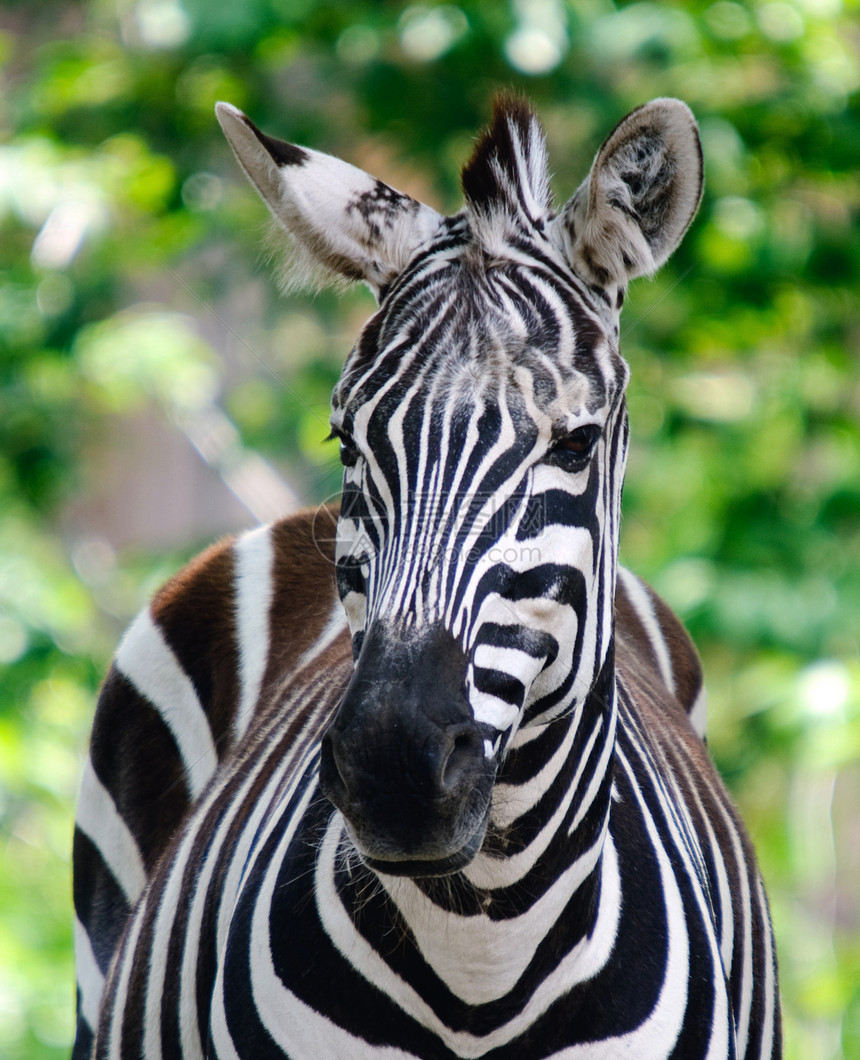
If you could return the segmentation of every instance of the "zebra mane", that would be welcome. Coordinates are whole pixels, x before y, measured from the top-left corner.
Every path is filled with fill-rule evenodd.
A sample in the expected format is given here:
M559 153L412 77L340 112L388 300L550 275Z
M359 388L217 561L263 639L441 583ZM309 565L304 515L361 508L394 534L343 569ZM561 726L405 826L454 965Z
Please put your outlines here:
M492 122L476 143L472 156L463 169L461 179L469 215L482 239L515 226L542 229L552 210L552 196L549 184L545 138L541 124L526 102L514 95L502 95L495 98Z

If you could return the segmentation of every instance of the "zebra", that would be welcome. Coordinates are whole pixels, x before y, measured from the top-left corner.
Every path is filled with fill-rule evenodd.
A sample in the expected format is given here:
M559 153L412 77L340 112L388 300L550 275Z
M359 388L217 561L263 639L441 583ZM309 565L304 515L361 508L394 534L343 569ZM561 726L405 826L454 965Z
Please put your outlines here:
M463 209L447 217L332 156L273 139L229 103L215 108L227 140L306 269L368 284L379 303L348 358L332 397L331 430L344 466L341 504L301 513L212 546L167 583L127 630L99 696L73 842L79 1025L73 1057L447 1060L451 1058L762 1058L782 1055L777 966L767 900L751 843L705 750L705 693L697 653L677 616L641 579L617 564L620 502L628 441L625 364L619 353L619 314L628 282L663 265L699 209L704 169L695 119L681 101L659 98L633 111L610 132L579 189L558 211L552 206L543 128L523 99L502 96L462 172Z

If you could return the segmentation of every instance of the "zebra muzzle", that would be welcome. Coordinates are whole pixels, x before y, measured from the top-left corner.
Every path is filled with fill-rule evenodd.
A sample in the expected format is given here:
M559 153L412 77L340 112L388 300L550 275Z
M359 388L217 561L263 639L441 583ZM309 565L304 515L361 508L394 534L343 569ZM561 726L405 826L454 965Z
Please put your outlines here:
M393 874L419 876L447 874L467 865L481 847L486 830L496 764L485 756L483 734L472 716L465 690L466 658L453 636L440 626L398 636L376 624L368 632L350 684L322 743L320 773L321 790L343 815L356 848L370 867Z

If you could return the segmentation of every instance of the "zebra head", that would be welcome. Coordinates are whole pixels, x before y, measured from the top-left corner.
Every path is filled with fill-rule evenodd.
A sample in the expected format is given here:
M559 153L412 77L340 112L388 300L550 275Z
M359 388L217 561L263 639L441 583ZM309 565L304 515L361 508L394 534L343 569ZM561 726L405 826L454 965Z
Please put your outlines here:
M337 554L337 580L353 639L356 668L343 700L322 744L321 788L346 819L355 845L370 866L389 873L427 876L454 872L471 861L485 839L495 779L512 746L552 720L575 713L610 669L620 500L628 436L624 395L628 372L618 350L618 316L628 280L655 271L674 250L696 212L702 188L701 152L694 119L684 103L661 98L634 111L618 125L597 154L587 179L559 212L552 207L542 129L523 102L502 100L462 174L465 207L447 217L335 158L268 138L235 108L219 103L218 116L237 157L278 221L314 265L369 284L380 304L350 355L333 398L332 426L345 468Z

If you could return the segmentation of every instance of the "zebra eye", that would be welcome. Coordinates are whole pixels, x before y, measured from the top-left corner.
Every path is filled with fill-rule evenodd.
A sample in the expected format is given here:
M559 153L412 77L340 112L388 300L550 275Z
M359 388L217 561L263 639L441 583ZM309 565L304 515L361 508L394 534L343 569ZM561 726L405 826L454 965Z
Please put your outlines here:
M341 462L344 467L353 467L357 463L359 454L357 450L345 440L341 439L339 453Z
M350 437L333 428L330 434L326 440L338 440L339 444L339 454L341 462L344 467L354 467L358 460L359 454Z
M584 466L591 455L600 436L600 429L595 425L585 425L575 429L568 434L558 439L549 451L548 456L551 463L568 470L576 470Z

